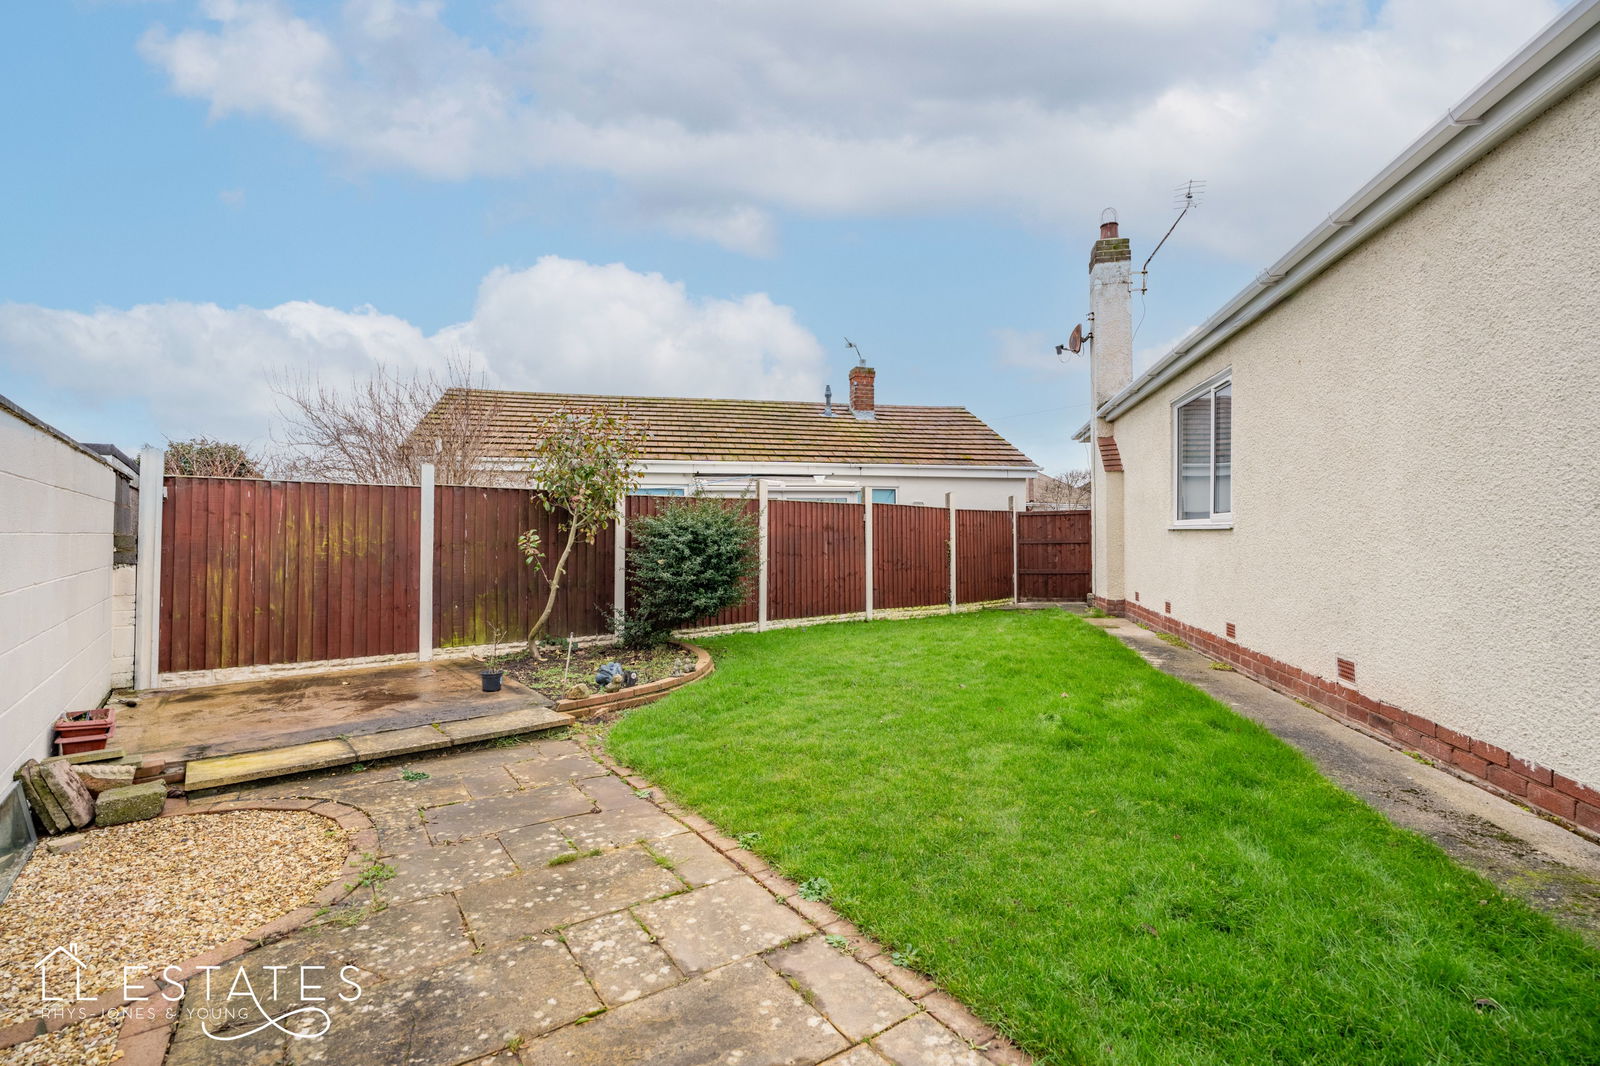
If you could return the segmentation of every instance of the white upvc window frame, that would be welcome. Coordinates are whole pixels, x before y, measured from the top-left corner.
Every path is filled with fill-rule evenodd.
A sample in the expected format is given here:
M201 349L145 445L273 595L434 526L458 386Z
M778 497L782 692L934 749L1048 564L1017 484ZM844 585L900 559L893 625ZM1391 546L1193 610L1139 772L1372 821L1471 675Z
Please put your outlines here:
M1230 511L1224 512L1212 511L1207 518L1183 518L1182 491L1181 434L1179 420L1180 409L1195 399L1208 395L1212 395L1210 426L1212 438L1207 497L1214 508L1216 497L1216 471L1215 448L1216 406L1214 394L1223 387L1232 387L1233 370L1229 367L1187 391L1171 402L1169 422L1172 441L1171 452L1171 530L1222 530L1233 529L1237 487L1237 464L1230 439L1229 482Z

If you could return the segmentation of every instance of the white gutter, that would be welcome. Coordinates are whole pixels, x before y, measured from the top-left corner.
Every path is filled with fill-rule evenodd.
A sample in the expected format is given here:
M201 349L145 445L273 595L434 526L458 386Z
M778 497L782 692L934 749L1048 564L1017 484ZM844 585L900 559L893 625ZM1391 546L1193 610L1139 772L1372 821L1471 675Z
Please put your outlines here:
M1340 258L1425 198L1537 116L1600 71L1600 0L1579 0L1463 99L1406 150L1206 322L1097 411L1098 418L1115 419L1318 276Z

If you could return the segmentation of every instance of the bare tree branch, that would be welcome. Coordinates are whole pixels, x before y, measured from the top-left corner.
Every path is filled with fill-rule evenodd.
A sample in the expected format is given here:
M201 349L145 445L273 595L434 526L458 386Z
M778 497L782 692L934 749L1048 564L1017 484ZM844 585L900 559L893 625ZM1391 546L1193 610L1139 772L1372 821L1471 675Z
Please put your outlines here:
M421 463L433 462L440 484L484 486L526 483L526 474L492 467L491 404L465 359L452 360L445 375L418 372L407 376L376 365L369 376L344 388L327 385L314 371L280 372L270 382L278 398L280 419L273 435L281 452L275 465L284 476L316 480L386 484L417 484ZM456 393L449 404L439 404L448 389Z
M1030 480L1029 506L1034 509L1085 509L1091 506L1091 473L1086 469L1074 469L1054 476L1042 475Z

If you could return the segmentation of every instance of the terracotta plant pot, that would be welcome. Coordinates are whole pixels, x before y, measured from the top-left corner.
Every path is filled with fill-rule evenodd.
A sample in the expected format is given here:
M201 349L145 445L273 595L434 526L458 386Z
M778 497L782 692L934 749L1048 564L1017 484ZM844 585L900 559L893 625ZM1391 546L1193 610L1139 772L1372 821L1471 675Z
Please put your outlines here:
M503 671L495 670L486 670L481 672L482 692L496 692L501 690L502 685Z
M73 712L62 716L55 722L55 731L58 738L66 738L82 736L91 736L101 733L109 734L114 727L115 708L100 707L85 711Z
M108 730L107 732L94 736L58 737L55 743L58 755L70 755L85 752L104 750L108 745L110 734Z

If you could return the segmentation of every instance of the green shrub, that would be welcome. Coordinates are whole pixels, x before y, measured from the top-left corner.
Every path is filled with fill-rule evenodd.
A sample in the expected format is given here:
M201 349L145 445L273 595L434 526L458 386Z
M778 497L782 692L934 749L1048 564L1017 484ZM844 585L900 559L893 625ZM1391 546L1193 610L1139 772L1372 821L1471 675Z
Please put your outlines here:
M699 497L671 501L660 513L634 520L635 545L628 557L629 581L637 596L637 607L624 619L623 640L628 647L647 647L665 640L671 631L744 602L748 580L757 570L757 522L740 501Z

